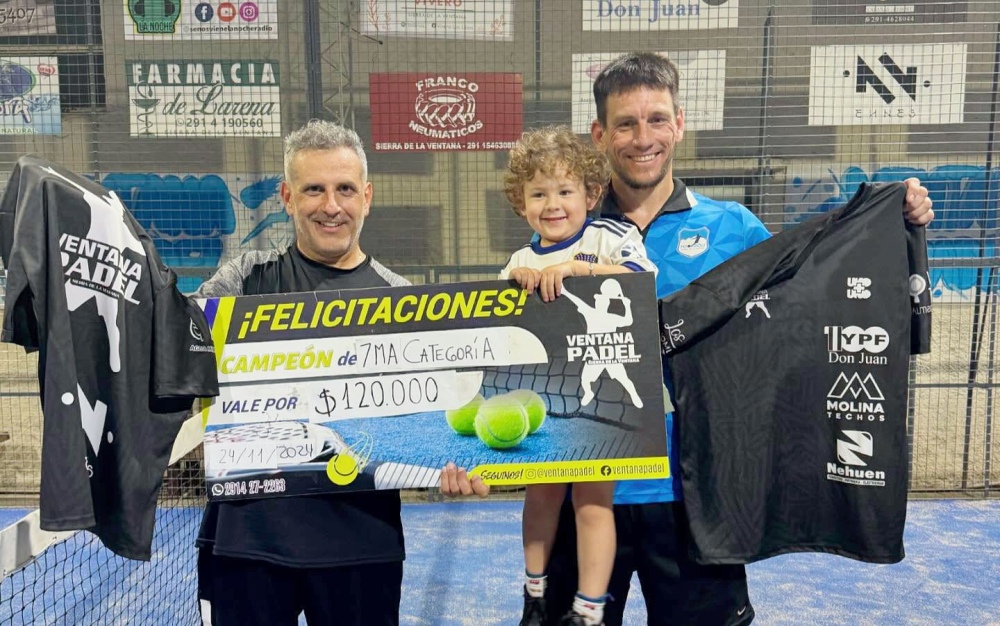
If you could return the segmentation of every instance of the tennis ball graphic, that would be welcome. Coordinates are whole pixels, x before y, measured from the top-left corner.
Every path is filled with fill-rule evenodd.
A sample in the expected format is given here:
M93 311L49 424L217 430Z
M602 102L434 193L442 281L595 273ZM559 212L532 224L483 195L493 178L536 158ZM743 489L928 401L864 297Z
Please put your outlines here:
M358 474L358 465L355 459L351 455L344 453L338 453L331 458L327 465L326 472L329 479L335 484L342 486L348 485L354 481Z
M477 394L469 403L457 409L447 410L445 416L448 423L455 432L461 435L465 435L472 436L476 434L474 423L480 405L484 402L484 398L481 394Z
M518 400L525 407L529 421L529 435L535 432L541 427L545 420L547 413L547 408L544 401L541 396L532 390L524 389L510 391L508 395Z
M522 403L508 394L491 397L480 405L475 420L475 431L480 440L495 449L504 449L516 446L524 440L528 433L530 427L527 412Z

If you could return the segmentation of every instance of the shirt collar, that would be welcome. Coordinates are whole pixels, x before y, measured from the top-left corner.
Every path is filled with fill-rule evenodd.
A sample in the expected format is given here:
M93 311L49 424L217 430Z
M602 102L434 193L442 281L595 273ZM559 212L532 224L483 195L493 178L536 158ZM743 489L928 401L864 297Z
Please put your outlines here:
M364 258L356 265L350 268L337 268L309 258L300 251L295 241L293 241L290 247L292 253L299 262L307 266L332 273L347 274L359 269L369 264L370 258L369 254L364 254Z
M565 249L580 240L587 228L592 222L592 218L587 218L584 223L583 227L574 235L568 239L548 246L542 246L540 238L537 234L531 241L531 248L536 254L543 255Z
M689 210L697 204L697 200L680 179L673 178L674 189L671 195L656 214L651 222L666 213L672 213ZM618 206L613 188L610 188L602 203L601 210L601 217L623 221L631 221L622 212Z

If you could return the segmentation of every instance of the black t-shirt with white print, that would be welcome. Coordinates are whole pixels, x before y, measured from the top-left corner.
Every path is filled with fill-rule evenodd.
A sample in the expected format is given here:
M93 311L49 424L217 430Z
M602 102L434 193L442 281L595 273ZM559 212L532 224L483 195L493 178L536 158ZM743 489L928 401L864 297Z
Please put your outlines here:
M893 563L903 558L903 537L908 482L907 391L910 355L929 352L931 311L925 229L903 223L904 185L898 184L863 185L848 205L774 236L726 262L660 302L663 347L674 383L682 481L696 559L703 563L746 563L789 552L821 551L877 563Z
M47 531L90 529L113 551L128 558L149 559L157 497L173 443L195 397L218 395L215 356L208 327L200 308L176 289L176 275L161 263L152 241L114 193L89 180L37 157L23 157L16 164L0 205L0 252L8 272L1 340L39 351L39 377L43 415L40 526Z

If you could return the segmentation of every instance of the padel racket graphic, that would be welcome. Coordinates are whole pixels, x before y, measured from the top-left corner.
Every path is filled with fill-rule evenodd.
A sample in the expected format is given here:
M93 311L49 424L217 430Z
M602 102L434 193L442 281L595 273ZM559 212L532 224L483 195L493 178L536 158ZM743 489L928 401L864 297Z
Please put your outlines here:
M326 426L314 423L286 421L282 422L262 422L209 431L204 436L207 459L206 477L213 478L236 474L244 474L249 471L258 471L265 466L280 467L328 461L338 454L350 455L359 468L363 467L371 451L371 441L361 442L361 450L366 454L360 459L339 433ZM256 464L258 469L248 470L247 464ZM236 457L245 454L256 455L246 459ZM233 469L226 469L227 464Z

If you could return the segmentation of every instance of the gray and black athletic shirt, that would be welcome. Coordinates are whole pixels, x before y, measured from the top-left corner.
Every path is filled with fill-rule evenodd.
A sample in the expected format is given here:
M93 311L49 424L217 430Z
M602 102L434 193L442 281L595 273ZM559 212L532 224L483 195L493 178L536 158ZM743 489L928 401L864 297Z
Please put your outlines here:
M343 494L284 497L208 504L198 538L198 546L211 546L216 555L264 560L276 564L297 567L325 567L398 561L404 559L404 545L400 514L400 498L397 489ZM347 270L332 268L304 257L294 244L283 252L248 251L223 267L196 292L197 297L217 297L365 288L409 285L408 281L369 257L357 267Z

